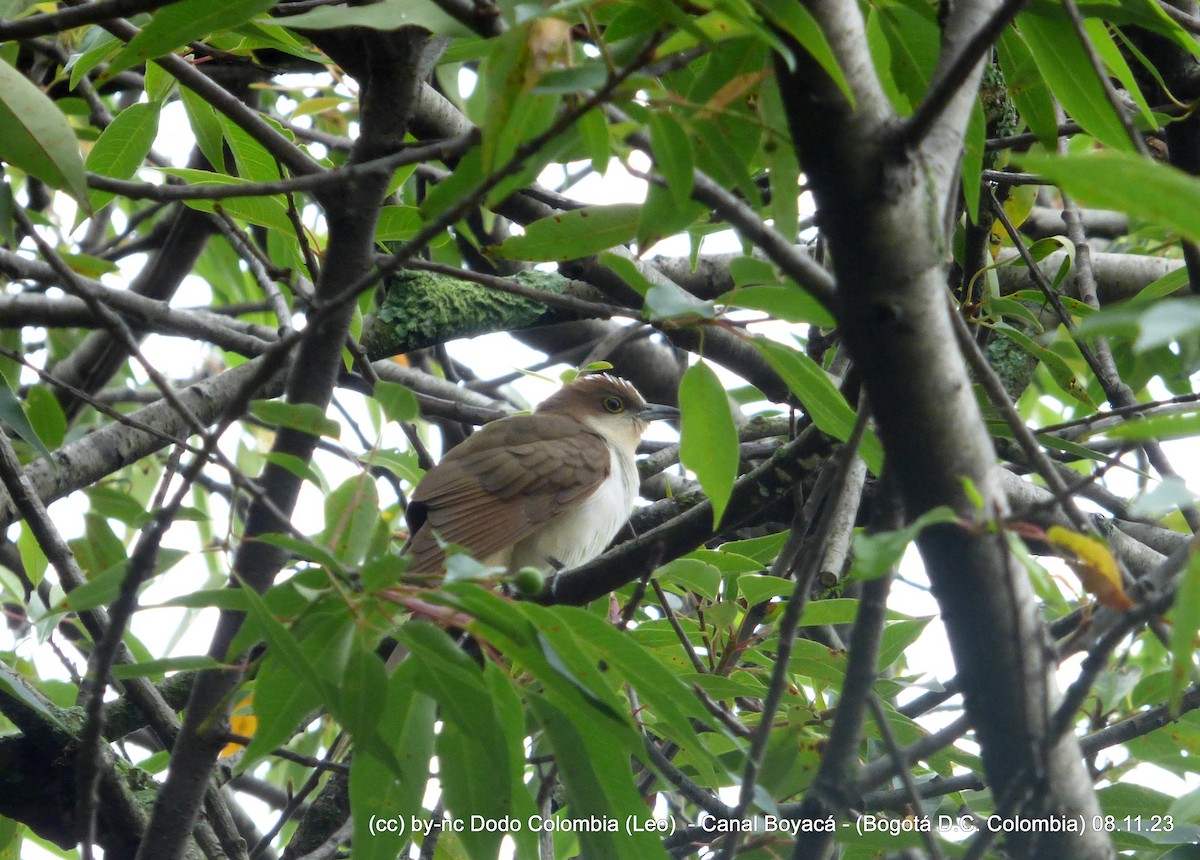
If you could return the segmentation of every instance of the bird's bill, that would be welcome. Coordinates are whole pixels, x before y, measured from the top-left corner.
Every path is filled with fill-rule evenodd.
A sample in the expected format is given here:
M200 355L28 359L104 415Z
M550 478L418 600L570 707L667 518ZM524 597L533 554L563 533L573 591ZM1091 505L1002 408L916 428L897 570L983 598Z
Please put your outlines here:
M648 404L638 413L638 417L645 421L677 419L680 417L680 412L676 407L660 404L653 404Z

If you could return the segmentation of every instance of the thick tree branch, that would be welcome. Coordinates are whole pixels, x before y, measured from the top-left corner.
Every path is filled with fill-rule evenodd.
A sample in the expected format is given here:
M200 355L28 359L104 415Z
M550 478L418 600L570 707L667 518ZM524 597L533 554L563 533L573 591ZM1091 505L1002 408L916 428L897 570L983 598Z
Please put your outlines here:
M376 222L389 177L372 174L320 194L329 226L329 238L320 281L316 284L315 311L310 313L285 390L289 401L327 407L336 382L354 305L337 299L345 292L343 285L367 278L374 268L373 247ZM197 678L169 773L139 851L139 860L175 860L183 850L180 832L194 821L226 733L232 694L242 679L241 671L205 671ZM394 150L402 139L415 92L441 47L432 47L427 33L412 27L393 34L369 34L369 78L362 83L362 135L350 159L356 164ZM267 498L256 497L248 512L244 537L233 562L232 582L261 593L268 588L287 557L283 550L253 539L260 534L287 530L280 516L292 513L302 480L291 471L271 461L260 478ZM316 436L284 427L277 435L272 450L307 463L316 447ZM242 613L222 612L209 652L224 659L243 621Z
M818 65L803 59L795 73L776 63L792 133L818 206L818 219L831 251L838 283L840 328L869 395L885 452L910 517L946 504L967 520L1004 514L1005 505L993 464L995 459L962 359L946 347L955 340L944 296L949 250L946 213L978 74L965 80L915 152L902 155L887 146L887 120L874 103L850 104ZM1072 736L1047 749L1027 740L1044 736L1057 701L1047 640L1027 579L1019 574L1004 544L991 535L949 525L926 529L917 542L944 616L969 715L978 730L986 773L998 798L1020 783L1028 771L1044 775L1046 789L1035 813L1091 814L1099 809ZM858 68L873 78L862 20L857 9L823 2L810 4L844 70ZM1041 857L1109 857L1112 847L1102 833L1014 841L1014 848ZM1000 2L953 5L945 22L942 57L954 57L1000 6ZM980 512L964 493L964 479L985 499ZM954 439L954 445L929 446L921 439Z

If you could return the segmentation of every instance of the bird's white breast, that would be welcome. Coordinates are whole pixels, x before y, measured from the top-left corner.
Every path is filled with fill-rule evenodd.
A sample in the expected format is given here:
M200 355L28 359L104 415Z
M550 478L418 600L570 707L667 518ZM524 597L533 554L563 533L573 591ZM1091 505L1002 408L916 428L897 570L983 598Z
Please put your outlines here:
M510 565L512 569L531 566L550 572L557 564L564 568L574 567L592 559L603 551L627 521L638 491L638 476L634 459L609 443L610 473L593 494L580 504L554 517L539 531L519 543L514 549Z

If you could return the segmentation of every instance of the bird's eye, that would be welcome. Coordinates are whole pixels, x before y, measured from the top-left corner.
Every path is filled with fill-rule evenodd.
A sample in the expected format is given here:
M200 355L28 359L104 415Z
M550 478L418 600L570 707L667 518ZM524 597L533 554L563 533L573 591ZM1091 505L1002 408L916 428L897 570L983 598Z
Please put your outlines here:
M625 405L623 399L617 396L607 396L602 402L605 409L609 412L615 414L619 414L625 410Z

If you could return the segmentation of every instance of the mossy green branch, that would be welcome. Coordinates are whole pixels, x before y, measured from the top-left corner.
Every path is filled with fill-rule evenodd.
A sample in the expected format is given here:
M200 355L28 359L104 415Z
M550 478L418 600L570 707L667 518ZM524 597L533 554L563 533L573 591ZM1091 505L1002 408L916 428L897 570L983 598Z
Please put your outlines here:
M374 360L423 348L455 339L569 321L580 318L577 314L549 306L535 300L437 273L407 270L388 278L385 293L378 310L364 320L361 342L368 357ZM544 293L567 295L574 283L557 274L530 270L516 275L514 281Z

